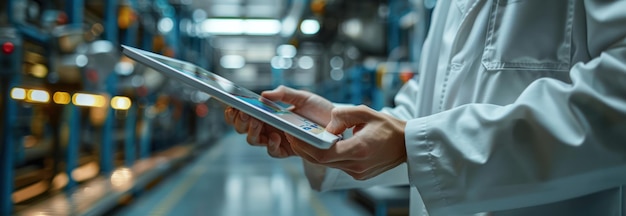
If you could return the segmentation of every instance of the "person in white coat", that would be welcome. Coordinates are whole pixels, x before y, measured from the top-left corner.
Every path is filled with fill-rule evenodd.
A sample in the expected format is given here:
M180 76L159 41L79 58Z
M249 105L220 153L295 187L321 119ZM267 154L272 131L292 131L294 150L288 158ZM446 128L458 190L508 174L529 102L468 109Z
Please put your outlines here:
M312 93L281 87L262 94L266 98L292 104L294 111L326 126L327 131L339 134L352 127L355 135L337 143L328 150L317 149L231 108L225 111L226 120L239 132L247 134L249 144L266 146L269 154L275 157L300 156L306 161L305 171L313 187L322 190L380 185L411 184L411 215L461 215L489 212L493 215L626 215L626 108L626 1L570 0L539 1L534 0L450 0L437 2L429 32L423 48L418 78L405 84L395 98L396 107L375 111L363 106L337 107L329 101Z

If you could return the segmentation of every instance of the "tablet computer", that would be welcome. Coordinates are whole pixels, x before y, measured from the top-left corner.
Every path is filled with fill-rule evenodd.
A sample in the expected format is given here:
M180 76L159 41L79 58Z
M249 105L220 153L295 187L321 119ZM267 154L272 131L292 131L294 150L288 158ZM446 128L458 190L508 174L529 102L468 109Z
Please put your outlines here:
M340 137L326 131L325 128L311 121L288 110L279 104L263 98L259 95L228 80L191 63L171 58L150 52L127 46L122 45L123 53L129 57L152 68L169 77L176 79L210 95L228 105L248 114L253 117L319 148L327 149L340 139Z

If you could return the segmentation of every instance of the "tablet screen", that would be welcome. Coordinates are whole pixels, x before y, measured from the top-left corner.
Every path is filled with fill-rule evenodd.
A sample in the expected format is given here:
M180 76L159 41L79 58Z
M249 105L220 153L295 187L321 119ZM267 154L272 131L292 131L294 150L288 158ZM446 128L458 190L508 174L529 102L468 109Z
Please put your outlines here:
M271 113L299 126L301 128L314 134L319 134L325 131L325 129L317 124L293 114L284 107L272 101L262 98L257 94L247 89L239 87L230 81L220 76L214 74L192 64L180 61L174 61L149 53L145 54L158 61L179 71L184 72L217 88L232 95L245 102L261 109L267 112Z

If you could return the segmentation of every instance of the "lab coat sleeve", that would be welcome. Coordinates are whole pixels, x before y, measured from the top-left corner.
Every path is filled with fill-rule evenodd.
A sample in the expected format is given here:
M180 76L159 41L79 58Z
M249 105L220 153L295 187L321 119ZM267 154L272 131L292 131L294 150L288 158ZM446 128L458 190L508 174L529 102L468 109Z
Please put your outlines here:
M410 183L417 188L431 214L451 215L516 208L557 201L616 187L626 183L626 15L626 2L620 1L612 5L603 1L584 1L587 12L588 44L590 56L597 56L588 62L575 64L569 71L572 84L548 78L536 80L527 87L514 103L504 106L484 104L469 104L426 117L410 120L405 129Z
M310 184L313 189L324 191L341 189L358 188L365 188L375 186L386 186L407 185L409 184L407 167L406 162L375 177L367 180L356 180L352 177L344 172L338 169L323 167L309 163L304 160L305 173ZM415 106L414 99L417 92L417 82L410 80L402 88L394 99L396 104L395 108L383 108L381 112L386 113L400 119L407 120L415 117ZM351 131L347 131L344 137L351 137ZM347 106L344 104L336 104L336 106Z

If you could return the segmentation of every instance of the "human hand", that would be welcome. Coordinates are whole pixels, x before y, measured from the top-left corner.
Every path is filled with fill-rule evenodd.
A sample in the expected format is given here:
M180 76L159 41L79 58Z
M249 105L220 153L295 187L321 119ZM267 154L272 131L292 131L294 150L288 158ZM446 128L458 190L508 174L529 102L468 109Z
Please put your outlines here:
M242 134L247 133L246 141L251 145L256 146L263 146L267 147L268 154L273 157L279 158L283 158L291 156L295 154L288 143L287 143L283 132L248 115L232 107L227 107L225 111L225 117L226 123L234 126L236 132Z
M294 152L301 157L313 163L330 167L339 168L356 179L363 180L371 178L400 164L406 161L406 151L404 135L404 129L406 122L397 119L385 114L373 110L363 105L355 107L336 108L331 112L332 119L325 129L334 134L338 134L349 128L354 127L354 136L348 139L339 141L329 149L318 149L290 135L286 135Z
M295 154L292 149L288 141L285 137L285 133L246 114L229 106L225 111L225 119L228 124L233 125L236 131L241 134L246 133L248 143L255 146L266 146L270 156L280 158L292 156ZM273 90L264 92L260 95L269 100L282 102L293 105L288 109L321 125L326 125L330 120L330 114L334 106L331 102L315 94L305 91L297 90L282 86Z

